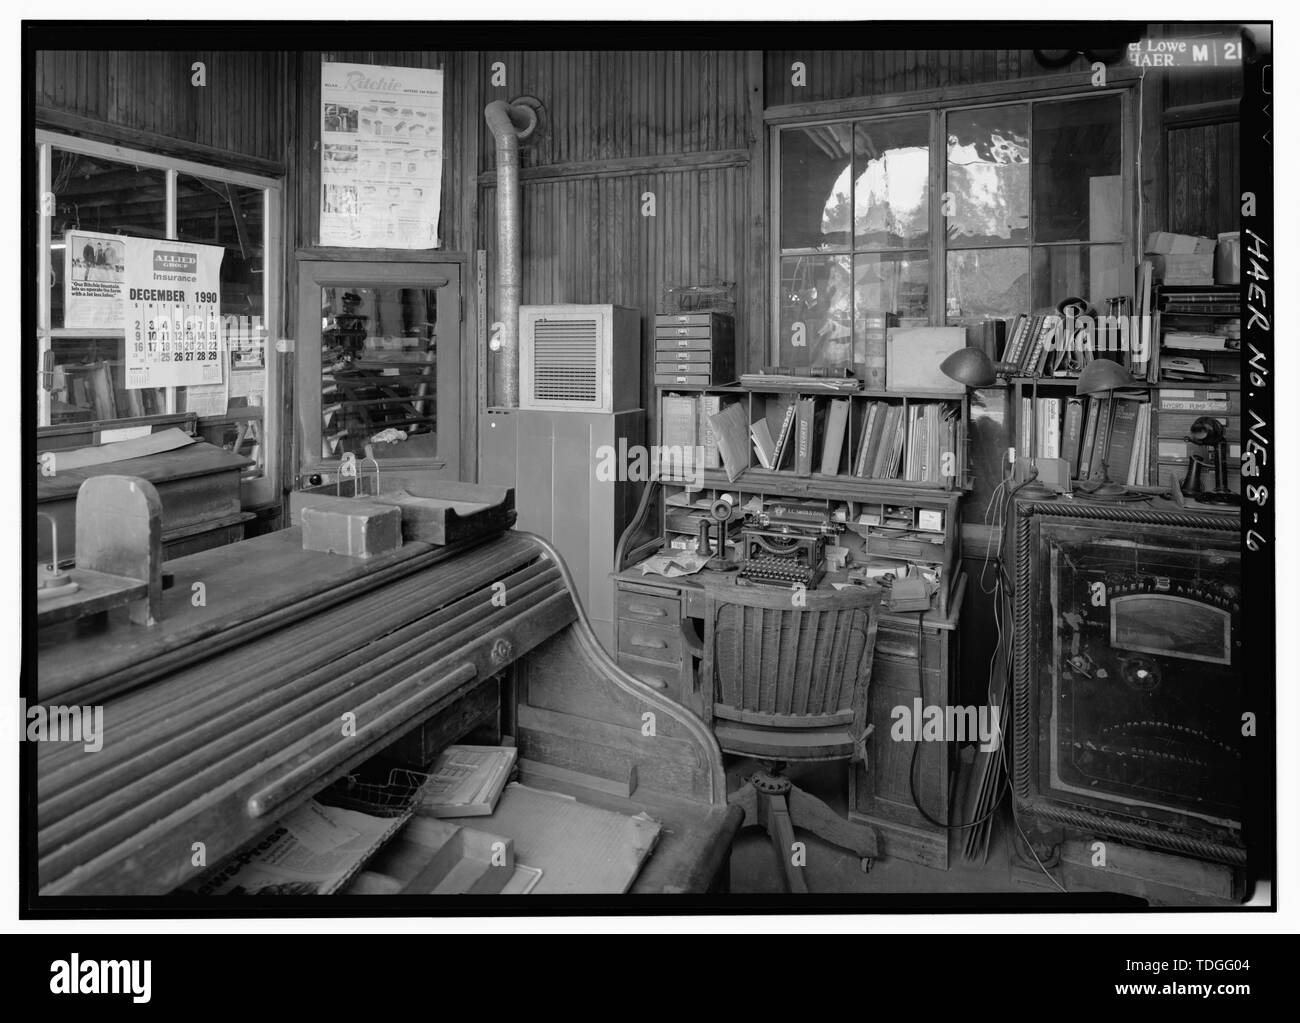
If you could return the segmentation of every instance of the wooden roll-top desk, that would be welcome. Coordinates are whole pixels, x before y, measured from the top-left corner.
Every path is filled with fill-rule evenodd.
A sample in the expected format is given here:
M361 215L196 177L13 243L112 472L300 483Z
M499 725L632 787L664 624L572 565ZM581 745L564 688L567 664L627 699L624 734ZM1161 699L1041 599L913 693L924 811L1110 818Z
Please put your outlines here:
M632 892L704 892L725 883L728 850L741 814L727 805L721 752L701 720L611 662L575 605L572 581L554 549L535 536L509 531L445 548L411 541L392 552L364 560L303 550L297 527L168 562L162 620L151 626L132 625L123 615L44 628L38 638L36 695L43 706L103 706L103 748L92 753L76 742L41 742L35 752L37 890L40 896L160 895L175 891L195 877L195 843L204 843L206 863L217 863L362 762L403 739L429 750L485 728L517 744L522 782L629 814L646 813L662 825L661 838L633 884Z

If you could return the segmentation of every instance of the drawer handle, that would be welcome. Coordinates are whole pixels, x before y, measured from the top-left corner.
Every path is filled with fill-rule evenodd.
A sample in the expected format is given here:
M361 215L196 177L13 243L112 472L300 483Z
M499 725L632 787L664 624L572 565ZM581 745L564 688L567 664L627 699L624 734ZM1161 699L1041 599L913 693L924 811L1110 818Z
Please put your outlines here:
M661 640L651 641L645 641L635 638L631 638L631 645L651 649L667 649L667 643Z
M633 613L658 617L667 617L667 611L660 607L650 606L638 604L628 604L628 610Z

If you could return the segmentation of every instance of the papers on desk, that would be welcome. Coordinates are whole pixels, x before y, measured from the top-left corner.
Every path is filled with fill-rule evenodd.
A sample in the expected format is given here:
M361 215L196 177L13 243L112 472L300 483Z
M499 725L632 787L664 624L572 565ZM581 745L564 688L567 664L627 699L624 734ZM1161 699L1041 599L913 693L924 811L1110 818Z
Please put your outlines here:
M194 443L195 439L178 428L171 428L148 435L70 450L61 450L54 453L58 472L142 457L177 449Z
M686 551L677 551L670 554L661 554L655 555L640 563L642 574L655 574L671 578L694 574L703 569L711 558L694 552Z
M409 812L393 817L378 817L352 810L325 805L312 799L279 821L267 836L245 846L242 850L188 884L181 890L202 895L330 894L339 890L410 816Z

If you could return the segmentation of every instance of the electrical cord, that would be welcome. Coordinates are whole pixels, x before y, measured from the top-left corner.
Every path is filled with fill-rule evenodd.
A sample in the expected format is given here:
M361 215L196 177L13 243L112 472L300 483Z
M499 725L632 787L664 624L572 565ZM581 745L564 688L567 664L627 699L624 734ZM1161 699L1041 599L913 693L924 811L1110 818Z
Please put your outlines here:
M986 547L980 582L981 591L995 596L994 616L998 639L990 660L989 682L986 694L990 709L993 704L992 686L998 652L1002 649L1001 592L1004 587L1009 597L1012 593L1012 584L1007 575L1001 553L1005 538L1006 514L1015 495L1033 480L1026 480L1009 488L999 499L999 491L1003 491L1008 481L1004 478L995 489L989 507L994 510L993 525L998 531L998 553L995 558L997 568L993 590L986 590L984 584L990 550ZM915 775L921 740L915 738L909 768L909 792L915 808L931 825L950 831L966 830L980 826L992 818L1000 809L1002 802L1010 788L1010 771L1006 759L1004 735L999 738L999 762L1001 766L1001 782L996 796L987 812L976 820L963 824L939 821L928 813L922 804L916 788ZM925 701L923 634L923 611L917 616L917 643L918 687L924 709ZM984 518L988 524L989 508ZM1013 639L1013 630L1008 639Z

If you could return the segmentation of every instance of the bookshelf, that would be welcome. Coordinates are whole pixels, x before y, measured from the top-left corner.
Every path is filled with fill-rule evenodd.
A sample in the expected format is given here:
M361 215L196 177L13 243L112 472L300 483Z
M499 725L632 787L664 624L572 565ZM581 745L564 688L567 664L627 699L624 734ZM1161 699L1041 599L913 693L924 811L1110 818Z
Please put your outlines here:
M1193 454L1207 455L1205 451L1184 440L1194 421L1201 416L1213 416L1223 422L1227 441L1226 486L1240 494L1242 352L1240 348L1240 294L1237 286L1159 286L1155 289L1156 335L1159 339L1160 372L1153 394L1153 483L1165 487L1183 479ZM1213 483L1208 466L1202 479L1208 489Z
M1034 379L1021 377L1012 378L1010 412L1017 457L1063 458L1070 463L1070 478L1075 481L1102 479L1095 434L1103 411L1107 414L1106 429L1109 437L1115 400L1109 395L1076 395L1077 377L1066 377L1046 377L1036 381L1040 406L1052 400L1058 403L1059 414L1053 418L1046 408L1037 409L1039 451L1029 453L1025 439L1031 433L1025 415L1025 403L1031 400L1034 389ZM1136 380L1131 387L1118 392L1120 401L1133 400L1148 405L1152 426L1145 431L1149 439L1147 456L1143 461L1143 473L1128 477L1132 447L1127 447L1120 457L1124 465L1110 464L1109 473L1111 481L1133 485L1157 485L1155 431L1156 402L1153 397L1158 385ZM1068 406L1072 399L1080 403L1080 426L1076 449L1072 454L1067 433ZM1093 428L1094 445L1087 445L1089 415L1095 405L1098 425Z
M785 480L815 481L833 486L869 482L885 486L954 491L970 489L967 432L969 405L965 390L879 390L832 393L816 388L760 388L733 386L659 389L661 447L705 447L705 474L716 473L723 482L750 483L760 481L770 484ZM743 465L736 480L728 479L726 460L713 439L706 418L731 406L741 406L735 422L746 424L745 444L732 444ZM812 444L803 472L798 466L797 413L783 445L780 440L792 404L802 401L814 402ZM774 445L780 445L780 462L774 467L764 466L750 431L764 423ZM827 427L834 423L832 402L842 402L843 431L836 455L826 453ZM877 455L889 442L883 431L888 423L893 425L895 453L867 467L862 455ZM864 452L864 441L874 440L875 449ZM686 411L694 403L693 423ZM929 423L920 422L927 413L931 414ZM870 438L864 428L873 426ZM919 450L924 439L927 451Z
M660 515L665 549L696 551L701 521L709 518L709 509L719 499L729 500L735 510L726 538L729 548L738 538L741 520L784 500L824 506L827 521L838 525L834 563L866 573L916 569L936 585L931 608L941 616L949 612L960 572L960 501L966 484L968 400L964 391L865 391L830 393L814 388L764 388L736 386L660 389ZM808 471L798 471L796 424L788 426L787 448L776 468L764 467L749 429L763 425L774 440L779 439L791 402L811 400L822 408L813 420L812 448L805 459ZM873 408L877 419L892 412L903 438L898 454L899 476L858 475ZM916 424L931 407L941 407L950 415L949 443L931 444L924 460L919 453L919 435L908 438L909 415ZM743 460L739 471L729 471L723 444L709 436L707 416L735 407L736 423L746 425L743 441L737 432L733 452ZM826 436L832 421L830 402L841 401L843 441L826 456ZM905 479L910 463L916 476L947 445L949 473L932 473L930 478ZM682 463L674 453L698 445L705 451L703 467Z

